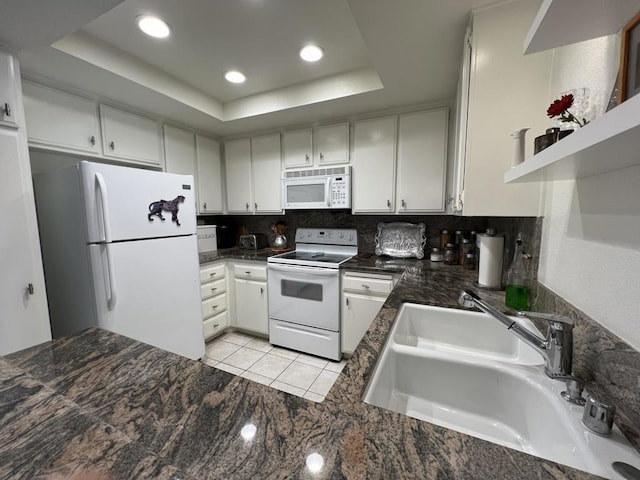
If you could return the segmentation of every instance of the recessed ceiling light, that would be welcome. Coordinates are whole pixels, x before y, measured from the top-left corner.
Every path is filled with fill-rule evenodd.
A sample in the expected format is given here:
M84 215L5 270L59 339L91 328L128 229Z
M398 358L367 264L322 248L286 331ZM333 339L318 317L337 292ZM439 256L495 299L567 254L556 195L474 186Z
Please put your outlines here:
M308 62L315 62L319 60L323 57L324 53L323 49L316 45L307 45L300 50L299 54L302 59Z
M246 78L245 75L238 71L229 71L225 73L225 79L230 82L233 83L241 83L245 82Z
M141 15L136 18L136 22L141 31L142 31L146 34L155 38L164 38L168 37L170 33L170 29L166 22L159 18L154 16L146 15Z

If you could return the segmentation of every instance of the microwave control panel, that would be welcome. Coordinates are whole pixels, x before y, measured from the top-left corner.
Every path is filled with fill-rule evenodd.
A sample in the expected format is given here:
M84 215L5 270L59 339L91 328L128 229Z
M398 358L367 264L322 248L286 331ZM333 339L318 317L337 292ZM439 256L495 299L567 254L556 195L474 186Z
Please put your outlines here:
M345 175L341 176L332 177L331 182L331 206L334 208L351 208L350 195L350 189L349 187L350 175Z

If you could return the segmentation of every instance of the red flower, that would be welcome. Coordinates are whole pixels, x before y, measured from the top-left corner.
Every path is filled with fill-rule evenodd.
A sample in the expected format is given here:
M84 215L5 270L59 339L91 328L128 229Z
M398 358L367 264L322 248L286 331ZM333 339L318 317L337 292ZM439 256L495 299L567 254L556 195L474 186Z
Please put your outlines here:
M555 100L547 109L547 114L550 118L559 117L561 122L574 123L581 127L585 126L589 122L584 118L580 120L567 110L573 105L574 99L573 94L562 95L562 96L559 100Z
M549 107L547 110L547 115L551 118L556 116L560 116L564 113L573 105L574 99L573 94L569 94L567 95L563 95L559 100L555 100Z

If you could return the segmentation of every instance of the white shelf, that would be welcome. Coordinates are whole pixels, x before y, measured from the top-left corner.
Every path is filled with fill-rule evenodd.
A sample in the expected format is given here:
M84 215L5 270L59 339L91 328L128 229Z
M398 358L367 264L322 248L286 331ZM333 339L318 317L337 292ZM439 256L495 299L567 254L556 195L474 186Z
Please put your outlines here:
M524 53L529 54L612 34L618 32L640 8L640 0L544 0L530 30L527 35L524 42Z
M556 143L503 174L505 183L517 183L571 179L596 175L632 166L640 165L640 95L637 95Z

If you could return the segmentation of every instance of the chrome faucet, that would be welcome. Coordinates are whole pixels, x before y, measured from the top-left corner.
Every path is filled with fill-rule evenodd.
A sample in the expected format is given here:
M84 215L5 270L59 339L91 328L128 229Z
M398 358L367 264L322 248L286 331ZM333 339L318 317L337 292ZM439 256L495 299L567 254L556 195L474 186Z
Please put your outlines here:
M520 339L540 353L545 361L545 372L547 376L553 379L566 381L567 391L562 392L563 398L572 403L583 405L585 401L582 396L584 381L572 375L573 335L573 320L565 316L536 312L517 312L518 317L538 318L548 322L548 327L546 338L542 338L522 326L483 300L474 292L470 290L464 290L457 301L462 307L469 308L476 307L493 317L503 324Z

